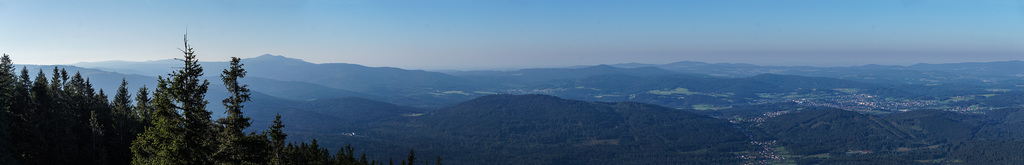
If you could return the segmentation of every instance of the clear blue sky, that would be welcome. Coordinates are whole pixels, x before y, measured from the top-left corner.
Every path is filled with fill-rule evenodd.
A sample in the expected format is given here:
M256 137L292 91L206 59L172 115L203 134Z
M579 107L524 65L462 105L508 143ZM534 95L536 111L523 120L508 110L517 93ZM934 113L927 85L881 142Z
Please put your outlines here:
M1024 60L1024 0L718 0L698 1L676 0L649 1L627 0L283 0L185 0L0 0L0 52L12 55L16 63L41 64L67 64L86 61L126 60L133 61L168 59L180 56L181 38L187 26L191 42L202 61L226 61L230 56L253 57L265 54L282 55L318 63L352 63L373 66L390 66L414 69L464 69L542 67L634 62L647 63L667 63L676 61L735 62L774 65L804 65L821 66L840 65L936 63L968 61Z

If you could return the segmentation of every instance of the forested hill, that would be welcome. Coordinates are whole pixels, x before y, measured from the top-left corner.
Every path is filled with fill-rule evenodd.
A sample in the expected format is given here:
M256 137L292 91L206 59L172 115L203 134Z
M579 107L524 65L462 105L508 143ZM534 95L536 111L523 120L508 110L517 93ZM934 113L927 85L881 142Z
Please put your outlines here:
M749 139L741 130L732 126L728 121L654 105L629 102L607 103L594 103L542 95L492 95L474 99L421 116L410 116L413 121L374 126L366 132L358 132L359 136L337 137L331 140L348 142L359 148L376 148L371 146L390 148L416 148L418 153L429 155L443 155L445 159L462 164L734 164L743 162L737 154L752 150ZM372 149L367 153L375 153Z
M779 139L781 144L785 146L793 153L810 155L833 152L838 153L850 150L870 150L874 151L885 150L895 150L899 147L911 147L911 134L902 130L891 122L879 117L862 114L856 112L834 109L827 109L788 114L765 120L765 131Z
M755 141L762 142L764 150L771 154L786 157L786 159L768 159L774 163L817 164L1016 164L1023 160L1019 151L1024 149L1024 130L1019 118L1024 112L1019 108L995 110L985 114L974 114L929 110L919 110L882 116L863 114L847 110L810 108L805 110L795 107L781 109L783 113L764 113L771 117L761 121L741 122L745 128L752 131L756 136ZM787 105L775 105L781 107Z

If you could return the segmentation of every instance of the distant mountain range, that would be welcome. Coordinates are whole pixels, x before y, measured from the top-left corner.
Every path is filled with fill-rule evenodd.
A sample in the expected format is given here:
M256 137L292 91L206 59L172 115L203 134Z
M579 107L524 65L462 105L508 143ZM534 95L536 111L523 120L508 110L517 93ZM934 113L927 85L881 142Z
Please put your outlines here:
M439 108L480 96L499 93L528 94L532 93L557 95L577 99L597 101L635 101L653 103L658 102L653 100L637 100L633 95L644 95L644 91L684 89L707 94L743 93L746 101L754 91L745 90L733 85L733 91L723 90L723 84L735 84L739 82L772 81L763 83L810 89L824 89L843 88L836 79L849 80L843 83L870 91L877 91L879 95L901 95L906 98L915 95L931 96L952 91L965 91L978 93L977 89L1022 90L1024 82L1019 76L1024 76L1024 62L1015 61L980 63L920 64L908 66L893 66L871 65L848 67L797 67L723 63L717 64L686 61L659 65L649 64L624 64L552 68L525 69L513 71L448 71L444 73L418 70L409 70L387 67L367 67L359 65L339 63L315 64L296 59L273 55L265 55L243 60L250 73L253 88L281 98L293 100L327 99L341 97L363 97L402 105L431 108ZM112 61L74 64L81 67L93 68L97 71L105 71L154 77L165 74L179 64L174 60L136 62ZM649 86L633 83L612 85L632 89L621 89L617 87L597 88L602 91L584 91L592 88L582 85L571 85L596 81L606 81L605 78L642 80ZM208 71L218 71L227 66L227 62L203 62ZM716 87L703 91L704 87L693 83L679 84L684 81L712 83ZM796 75L776 80L763 79L771 76L753 77L761 74L784 75ZM800 80L801 85L785 85L798 82L788 80L802 77L824 77L813 80ZM217 72L210 72L207 76L216 79ZM778 87L756 87L761 91ZM692 105L668 105L678 108ZM666 84L654 85L658 81ZM820 84L816 86L807 86L815 83ZM733 98L733 102L743 102Z
M709 63L689 61L684 61L660 65L631 63L611 65L624 68L647 67L654 67L681 73L703 74L727 77L746 77L763 74L796 75L818 77L828 77L879 83L895 83L928 84L937 82L976 83L985 83L989 81L1016 79L1024 76L1024 61L975 62L963 63L935 64L918 64L907 66L883 65L869 65L845 67L818 67L796 66L762 66L749 64L723 63Z
M801 103L882 113L898 110L929 108L944 109L968 109L1010 107L1024 103L1013 101L1014 91L1024 91L1024 80L1019 77L1024 71L1024 62L1016 61L982 63L920 64L909 66L893 66L871 65L851 67L802 67L762 66L747 64L715 64L685 61L660 65L646 64L628 64L526 69L511 71L450 71L446 73L385 67L371 67L342 63L316 64L272 54L242 60L250 75L244 80L254 91L284 100L305 101L352 97L358 97L405 106L429 109L438 109L474 98L494 94L543 94L588 101L631 101L655 104L682 109L720 109L754 104L797 101ZM110 90L116 88L120 76L128 79L130 88L155 85L155 76L164 75L178 65L176 59L144 62L113 61L75 64L84 68L69 66L64 67L92 78L98 88ZM227 62L203 62L209 80L217 80L219 71L227 66ZM218 100L226 94L221 88L212 88L207 99ZM40 68L48 73L52 66L33 66L32 72ZM855 97L861 99L857 101L842 102ZM211 81L217 87L220 81Z

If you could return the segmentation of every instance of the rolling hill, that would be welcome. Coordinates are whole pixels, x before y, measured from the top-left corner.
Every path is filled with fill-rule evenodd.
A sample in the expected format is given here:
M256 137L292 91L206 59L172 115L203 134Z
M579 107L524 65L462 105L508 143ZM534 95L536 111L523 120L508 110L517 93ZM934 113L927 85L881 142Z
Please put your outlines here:
M359 136L334 137L330 140L350 143L359 148L416 148L417 154L432 155L445 155L445 160L465 164L678 164L737 163L743 161L733 152L744 152L751 149L747 136L724 120L654 105L628 102L606 103L594 103L541 95L492 95L478 98L419 116L411 116L411 121L377 125L366 132L356 132ZM405 151L371 150L367 153L392 153Z

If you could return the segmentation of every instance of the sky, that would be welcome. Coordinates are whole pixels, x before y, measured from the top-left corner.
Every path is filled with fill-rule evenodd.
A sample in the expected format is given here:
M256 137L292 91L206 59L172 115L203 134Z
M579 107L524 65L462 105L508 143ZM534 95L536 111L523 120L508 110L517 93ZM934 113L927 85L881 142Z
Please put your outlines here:
M672 0L668 1L622 0L185 0L0 0L0 53L7 53L18 64L68 64L111 60L140 61L169 59L181 56L183 35L187 32L189 41L202 61L227 61L231 56L246 58L267 54L281 55L317 63L351 63L372 66L386 66L410 69L481 69L547 67L626 63L630 62L660 64L682 61L699 61L717 63L747 63L763 65L844 66L871 64L904 65L919 63L937 63L1024 60L1024 0L718 0L708 1Z

